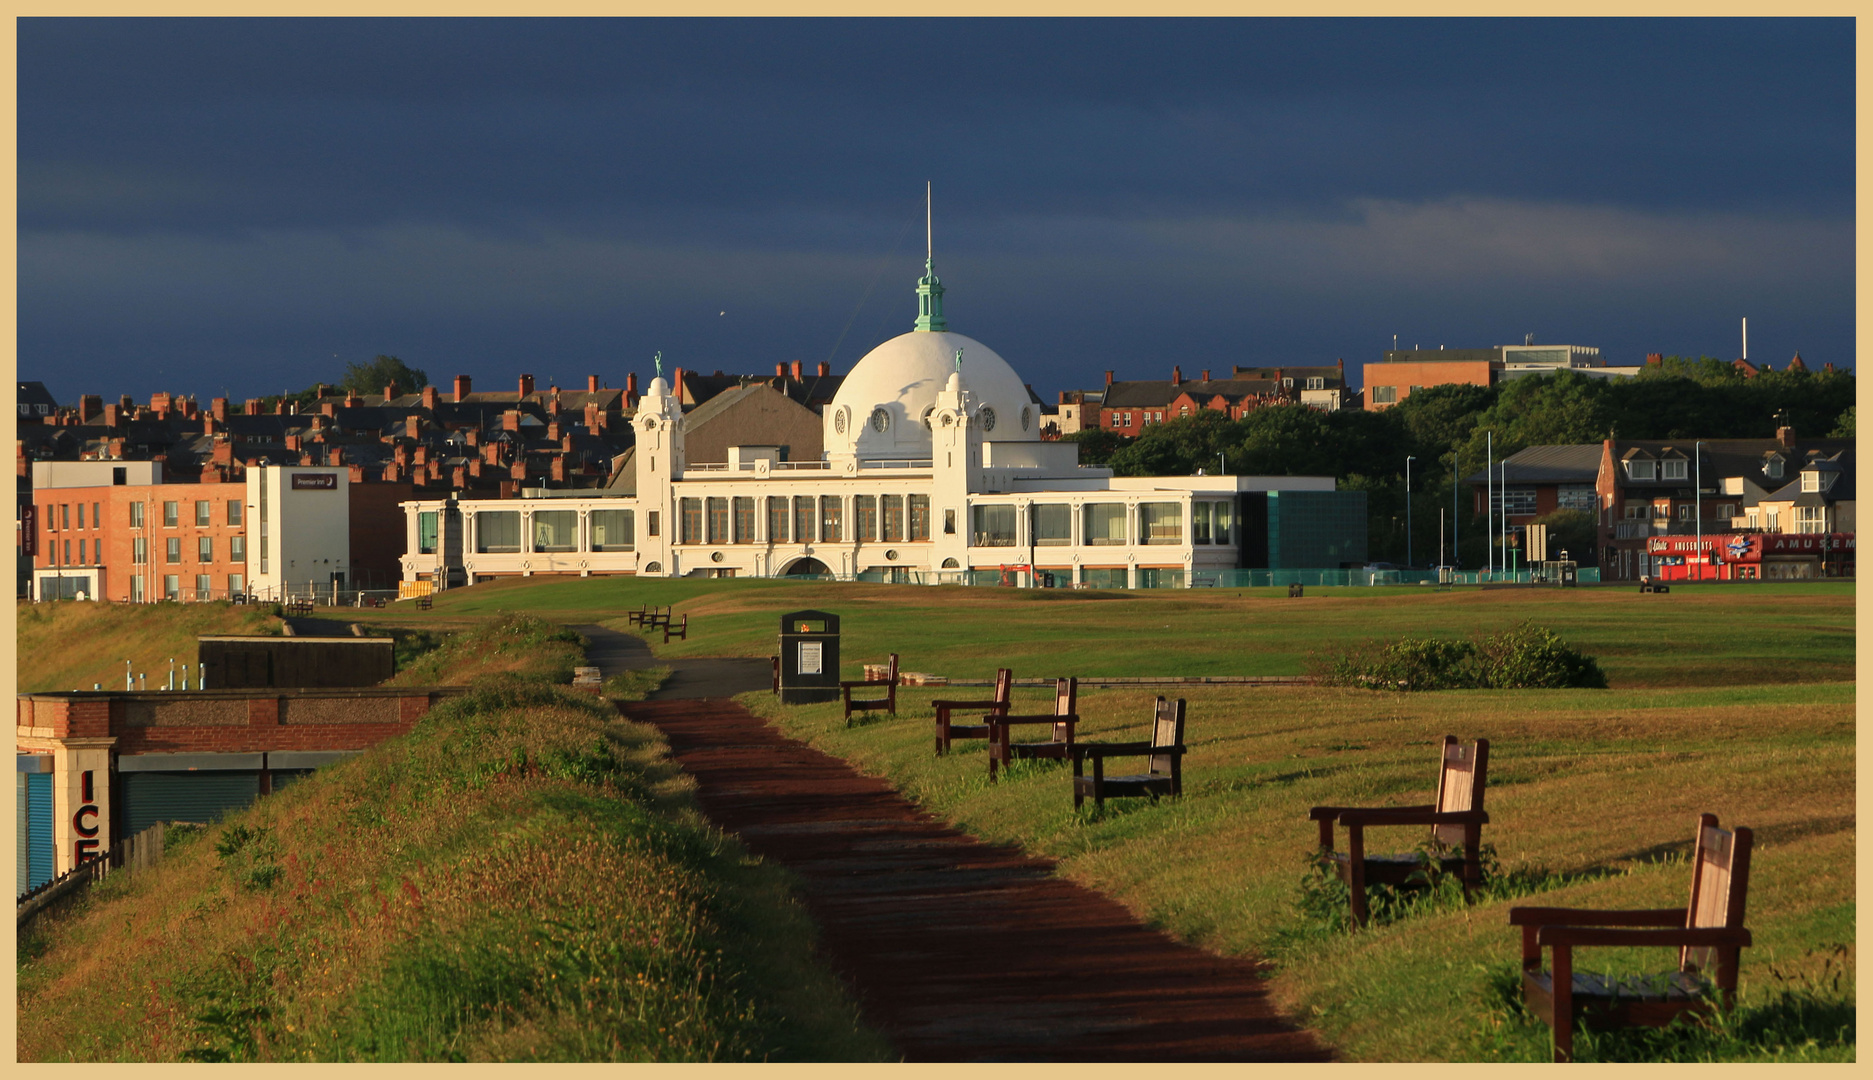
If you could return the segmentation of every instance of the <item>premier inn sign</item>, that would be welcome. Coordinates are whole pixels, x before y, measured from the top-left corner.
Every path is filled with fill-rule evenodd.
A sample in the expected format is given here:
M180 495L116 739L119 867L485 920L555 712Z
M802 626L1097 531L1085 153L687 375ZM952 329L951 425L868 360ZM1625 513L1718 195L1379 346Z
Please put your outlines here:
M337 475L333 473L294 473L290 475L290 490L335 490L337 483Z

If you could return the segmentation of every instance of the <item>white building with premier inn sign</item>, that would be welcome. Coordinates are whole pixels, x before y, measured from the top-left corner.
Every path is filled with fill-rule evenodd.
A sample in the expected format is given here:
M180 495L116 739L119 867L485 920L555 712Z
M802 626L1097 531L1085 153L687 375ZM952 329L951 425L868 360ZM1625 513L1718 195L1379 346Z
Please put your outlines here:
M882 343L859 361L823 413L825 450L820 461L786 461L775 446L729 446L726 461L690 462L685 455L685 416L662 377L652 380L635 416L635 493L573 491L521 499L421 500L406 503L408 541L402 577L440 588L514 575L778 576L813 575L924 583L965 581L968 571L997 573L1016 583L1128 588L1187 587L1206 573L1243 567L1244 496L1273 491L1333 492L1334 478L1213 476L1123 478L1077 463L1077 444L1041 440L1039 408L1014 370L993 349L947 329L942 313L942 287L927 263L914 330Z

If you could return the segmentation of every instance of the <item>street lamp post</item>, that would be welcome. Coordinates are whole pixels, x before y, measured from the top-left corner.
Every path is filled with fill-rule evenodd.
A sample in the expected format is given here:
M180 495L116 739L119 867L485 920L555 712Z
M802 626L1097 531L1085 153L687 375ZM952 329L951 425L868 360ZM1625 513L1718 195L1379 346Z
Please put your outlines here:
M1412 510L1411 487L1411 462L1415 460L1414 456L1408 455L1405 464L1405 478L1407 513L1407 569L1411 569L1414 565L1412 554Z
M1704 564L1704 550L1702 544L1701 508L1702 502L1701 471L1701 451L1702 441L1697 441L1694 445L1694 485L1694 511L1696 523L1696 531L1695 564L1697 568L1699 582L1703 577L1702 568Z

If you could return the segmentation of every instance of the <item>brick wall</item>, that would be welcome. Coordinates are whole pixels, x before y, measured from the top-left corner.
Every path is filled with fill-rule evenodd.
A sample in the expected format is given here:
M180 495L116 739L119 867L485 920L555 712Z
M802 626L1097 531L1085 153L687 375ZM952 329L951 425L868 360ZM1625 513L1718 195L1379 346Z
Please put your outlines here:
M351 691L339 694L232 691L170 692L134 694L94 692L71 695L20 695L19 726L50 730L52 739L115 737L117 753L249 753L276 750L350 750L367 748L410 729L439 698L461 693L460 688L401 688L394 690Z

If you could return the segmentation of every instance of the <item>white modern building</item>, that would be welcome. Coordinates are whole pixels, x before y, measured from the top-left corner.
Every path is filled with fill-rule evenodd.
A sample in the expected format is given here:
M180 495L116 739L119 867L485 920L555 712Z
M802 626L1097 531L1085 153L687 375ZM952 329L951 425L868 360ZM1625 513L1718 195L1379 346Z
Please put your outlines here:
M880 344L857 363L823 413L824 451L819 461L787 461L774 446L729 446L725 461L690 462L685 454L685 414L663 378L653 379L633 418L635 489L515 499L421 500L405 503L408 537L402 577L443 587L514 575L786 576L813 575L921 583L958 582L990 572L1014 583L1130 588L1185 587L1206 571L1242 567L1244 495L1278 491L1333 492L1334 478L1217 476L1125 478L1077 462L1077 444L1041 440L1039 411L1016 372L989 347L948 329L942 310L943 288L927 262L914 330Z
M246 554L250 588L255 596L265 599L320 595L349 590L350 538L349 469L345 467L283 466L257 466L246 469L246 508L252 522L252 540Z

